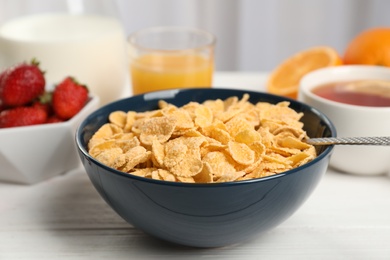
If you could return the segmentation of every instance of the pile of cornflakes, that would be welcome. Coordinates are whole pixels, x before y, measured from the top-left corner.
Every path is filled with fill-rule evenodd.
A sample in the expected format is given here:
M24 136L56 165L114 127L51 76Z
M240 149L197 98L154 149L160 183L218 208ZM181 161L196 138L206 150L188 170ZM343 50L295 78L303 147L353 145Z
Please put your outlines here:
M182 107L178 107L161 100L158 104L159 109L145 112L125 111L116 111L109 114L108 122L100 128L89 141L88 146L90 155L108 166L127 173L148 178L176 182L203 183L214 183L244 180L269 176L295 168L308 162L316 157L316 152L314 147L304 142L307 137L306 133L302 128L304 124L298 120L304 115L289 108L289 102L281 102L277 104L262 102L255 104L249 102L249 95L245 94L241 99L234 96L226 99L208 100L202 103L190 102Z

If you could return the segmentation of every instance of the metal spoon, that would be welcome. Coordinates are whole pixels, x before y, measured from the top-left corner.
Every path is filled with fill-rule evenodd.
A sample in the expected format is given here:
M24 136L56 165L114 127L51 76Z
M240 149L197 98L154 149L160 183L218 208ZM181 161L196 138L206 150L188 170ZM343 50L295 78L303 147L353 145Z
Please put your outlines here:
M390 146L390 136L386 136L384 137L339 137L317 138L311 138L306 140L306 143L313 145L373 145L386 146Z

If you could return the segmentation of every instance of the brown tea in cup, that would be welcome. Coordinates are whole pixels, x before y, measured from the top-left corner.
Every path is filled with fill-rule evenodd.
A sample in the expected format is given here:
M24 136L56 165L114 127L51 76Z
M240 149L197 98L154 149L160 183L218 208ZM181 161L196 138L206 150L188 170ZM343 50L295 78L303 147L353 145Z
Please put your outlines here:
M390 107L390 81L380 80L356 80L354 81L341 81L329 83L324 84L314 88L312 90L313 93L321 97L334 101L347 104L363 106L382 107Z

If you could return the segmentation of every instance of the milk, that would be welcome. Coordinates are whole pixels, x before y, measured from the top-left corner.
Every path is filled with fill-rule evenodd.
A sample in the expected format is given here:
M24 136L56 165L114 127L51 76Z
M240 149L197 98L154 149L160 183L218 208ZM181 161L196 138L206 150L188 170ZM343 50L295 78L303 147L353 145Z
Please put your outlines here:
M91 15L76 15L53 13L21 17L4 24L0 29L0 67L4 68L25 61L29 61L35 58L40 62L40 66L45 72L45 77L48 83L57 84L66 76L74 76L79 82L87 85L91 93L99 95L102 105L115 100L120 97L128 83L128 71L125 34L119 22L113 18Z

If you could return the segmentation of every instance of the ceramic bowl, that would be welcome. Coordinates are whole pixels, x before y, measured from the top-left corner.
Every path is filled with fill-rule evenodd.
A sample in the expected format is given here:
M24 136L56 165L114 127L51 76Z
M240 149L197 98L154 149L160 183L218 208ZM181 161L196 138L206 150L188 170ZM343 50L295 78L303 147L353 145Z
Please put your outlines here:
M312 106L318 109L322 112L334 123L339 137L386 136L390 136L390 107L376 107L346 104L320 97L312 92L313 88L317 87L321 85L336 82L348 82L358 80L381 80L390 81L390 68L375 66L353 65L346 65L316 70L308 74L301 80L298 99L303 102ZM358 175L374 175L385 174L390 171L390 147L380 146L336 146L329 165L340 171ZM364 97L368 99L371 97Z
M70 120L60 123L8 128L0 129L0 163L1 167L0 174L0 181L24 184L33 184L64 173L81 166L80 161L77 155L76 145L74 143L74 136L77 127L84 118L94 110L98 108L99 101L99 97L92 97L82 110Z
M102 164L89 155L87 151L87 144L94 132L101 126L106 123L109 113L116 110L125 110L145 111L156 109L158 100L163 99L170 103L180 106L192 101L201 102L208 99L225 99L232 96L240 97L245 93L250 94L250 101L254 103L260 101L276 103L287 99L277 96L256 92L226 89L185 89L156 92L127 98L104 106L87 117L81 124L76 133L76 140L81 160L91 181L104 200L124 219L134 226L155 237L178 244L196 247L219 247L243 242L275 227L292 215L307 199L326 171L331 153L332 147L318 147L318 157L305 165L283 173L263 178L243 181L209 184L179 183L155 180L134 176L113 169ZM302 120L309 136L314 137L335 136L335 131L330 121L319 111L299 102L290 100L292 108L305 114Z

